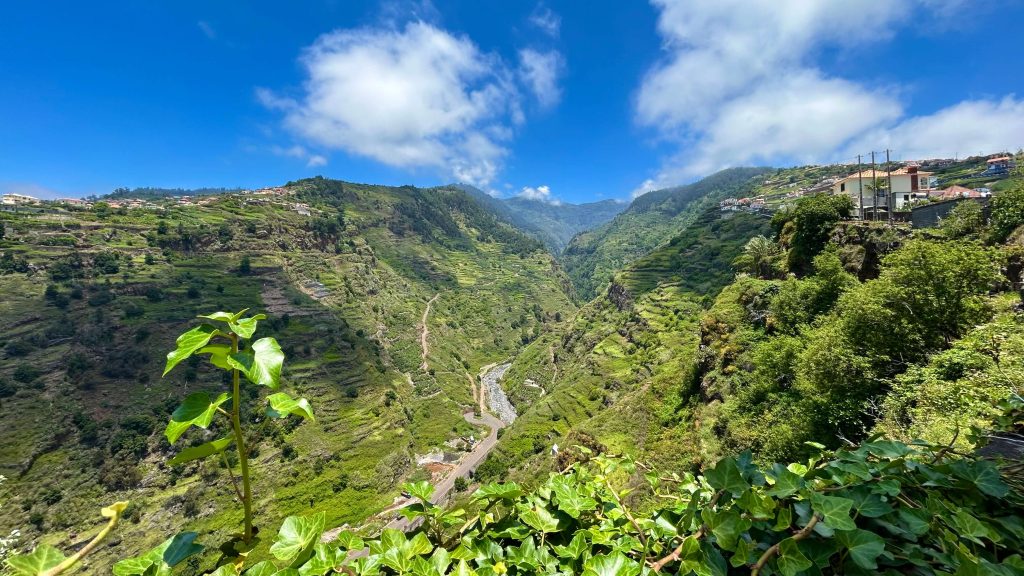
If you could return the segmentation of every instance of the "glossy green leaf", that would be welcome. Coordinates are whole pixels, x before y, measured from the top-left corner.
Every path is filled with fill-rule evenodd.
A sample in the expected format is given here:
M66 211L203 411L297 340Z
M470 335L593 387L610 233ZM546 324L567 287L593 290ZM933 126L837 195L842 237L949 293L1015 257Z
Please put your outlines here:
M268 337L259 339L252 343L251 349L228 356L227 361L232 367L239 370L252 383L269 387L276 390L280 384L280 376L283 363L284 355L275 339Z
M242 338L247 339L251 338L255 332L259 321L267 317L263 314L258 314L251 317L232 321L228 325L230 330Z
M641 565L620 552L611 552L613 553L594 556L587 561L584 566L584 576L638 576L641 572Z
M302 561L312 553L313 547L319 540L323 532L326 517L324 511L312 516L303 517L297 516L291 516L285 519L280 528L276 539L270 548L270 553L279 560L290 562Z
M835 530L851 530L857 527L850 515L850 512L853 506L853 501L847 498L826 496L818 494L812 494L811 503L815 511L822 515L825 523L831 528Z
M803 487L804 483L804 479L799 475L794 473L780 464L775 464L772 469L772 473L769 477L772 481L772 486L767 492L768 495L779 498L785 498L795 493Z
M482 486L473 493L473 500L513 500L523 495L523 490L519 485L513 482L504 484L493 483Z
M194 541L198 535L194 532L184 532L170 538L141 556L121 561L114 565L113 572L116 576L167 576L171 574L171 569L177 564L191 556L203 551L203 546L195 543Z
M557 508L570 516L578 519L583 511L591 511L597 509L597 501L590 497L582 494L573 486L570 483L556 480L552 482L551 486L557 500Z
M536 506L520 515L521 520L532 528L544 533L551 533L559 531L559 519L545 508Z
M174 457L169 460L168 464L173 466L207 457L214 454L218 454L222 452L234 442L234 437L227 437L205 443L198 446L186 448L182 450Z
M750 484L743 476L734 458L729 457L719 461L714 468L706 472L705 478L710 486L717 490L724 490L730 493L735 497L739 497L743 492L750 488Z
M191 426L196 426L205 429L210 425L218 407L231 397L226 393L222 393L215 399L211 400L209 394L205 392L198 392L189 395L183 402L172 414L171 419L165 430L165 435L170 443L174 444L179 437Z
M13 574L17 576L37 576L56 566L66 559L64 554L60 551L52 546L45 544L40 544L31 553L23 555L18 555L10 557L6 561Z
M794 576L812 567L813 563L798 549L797 542L792 538L786 538L779 543L779 549L777 562L780 573L784 576Z
M164 376L179 363L189 357L194 353L207 345L212 338L219 335L224 335L221 331L210 325L206 324L202 324L180 335L176 341L177 348L168 354L163 374Z
M414 483L406 483L403 487L409 494L423 502L429 502L434 493L435 489L428 481L419 481Z
M849 551L849 557L858 566L865 569L873 570L877 568L876 558L883 553L885 546L884 539L873 533L859 528L848 531L836 531L836 540Z
M275 418L281 418L290 415L294 415L315 421L314 416L309 401L304 398L295 399L288 394L283 392L278 392L268 396L267 401L269 405L268 415Z
M243 572L243 576L273 576L277 571L277 567L269 561L261 561Z
M230 369L231 367L227 359L231 352L231 346L226 344L210 344L198 350L196 354L210 354L209 359L212 364L221 369Z

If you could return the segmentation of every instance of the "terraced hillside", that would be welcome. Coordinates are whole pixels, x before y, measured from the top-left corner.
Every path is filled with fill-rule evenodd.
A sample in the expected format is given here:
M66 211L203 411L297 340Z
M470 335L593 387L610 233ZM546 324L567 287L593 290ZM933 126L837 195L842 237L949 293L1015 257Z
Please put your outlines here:
M101 203L86 211L55 207L0 214L5 228L0 260L0 426L5 431L0 453L0 473L9 478L0 532L19 527L28 543L45 531L48 541L69 545L86 539L95 519L97 502L132 500L131 522L119 531L121 557L166 537L183 513L196 530L225 533L240 520L228 505L233 493L225 468L212 464L168 468L166 461L173 451L161 434L168 415L186 393L221 388L220 375L192 363L162 379L163 357L197 314L250 307L270 315L257 334L277 336L286 354L284 377L290 388L313 400L316 423L279 425L256 414L255 494L271 525L287 514L308 511L312 494L332 525L360 521L393 502L401 479L428 479L430 471L417 465L415 456L487 435L462 419L474 404L478 368L509 356L574 313L565 278L541 244L504 224L457 189L382 188L313 178L263 195L223 194L192 206L164 200L159 209L124 211ZM426 306L436 296L428 315L426 370L420 338ZM86 571L105 572L111 558L100 552ZM295 460L295 466L275 467L282 460Z
M767 217L745 213L720 213L717 206L701 211L691 226L664 246L617 275L607 291L581 309L561 333L544 334L521 352L504 378L504 386L522 415L505 431L498 449L480 469L481 475L497 477L526 462L522 476L527 479L554 464L549 452L555 442L564 448L581 441L581 432L615 451L640 454L678 469L687 469L700 459L672 447L685 431L676 426L680 407L686 403L699 345L699 323L709 299L733 279L727 265L739 254L748 238L768 231Z
M635 199L626 210L604 225L578 235L569 243L561 257L561 261L581 298L590 299L603 291L612 275L682 232L706 208L726 197L747 195L761 181L757 177L770 171L765 168L735 168L722 171L689 185L650 192Z

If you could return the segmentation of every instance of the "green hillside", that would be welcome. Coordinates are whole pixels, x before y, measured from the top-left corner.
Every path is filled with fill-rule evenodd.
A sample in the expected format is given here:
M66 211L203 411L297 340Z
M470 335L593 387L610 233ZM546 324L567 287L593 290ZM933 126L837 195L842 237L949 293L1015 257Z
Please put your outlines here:
M554 328L555 318L570 317L575 309L567 295L568 282L540 243L501 223L459 190L393 188L315 179L291 183L278 195L222 194L192 206L166 200L158 210L113 210L101 203L87 211L49 207L2 214L5 234L0 243L0 350L0 425L5 431L0 454L0 473L8 478L0 532L20 527L24 539L73 544L89 534L99 502L131 499L130 522L120 529L118 555L153 544L175 531L180 513L198 530L224 532L238 526L225 469L215 463L171 468L165 463L173 451L161 434L168 415L187 392L220 388L220 374L192 363L161 379L164 355L174 347L174 338L201 313L247 308L269 315L259 334L276 335L287 357L284 378L289 388L314 400L316 423L262 421L255 442L255 493L273 526L286 515L309 509L312 495L327 509L329 526L361 521L392 502L401 480L430 478L414 458L455 439L487 433L468 424L461 414L476 405L474 376L481 366L511 356L519 347ZM426 358L420 345L420 322L431 299ZM109 565L112 555L101 551L89 571Z
M602 291L613 274L678 234L697 217L703 209L723 198L733 196L746 196L755 184L754 178L770 170L763 168L735 168L722 171L689 185L650 192L635 199L626 210L604 225L576 236L562 254L561 260L579 295L586 300L592 298Z

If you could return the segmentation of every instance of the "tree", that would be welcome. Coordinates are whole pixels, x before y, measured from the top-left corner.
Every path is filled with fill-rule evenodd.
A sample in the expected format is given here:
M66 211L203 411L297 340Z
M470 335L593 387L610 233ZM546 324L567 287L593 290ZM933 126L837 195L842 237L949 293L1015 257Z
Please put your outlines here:
M770 239L761 234L750 239L744 247L743 252L734 263L751 273L760 278L770 278L773 274L775 259L780 253L778 245Z
M984 225L984 214L980 204L970 200L961 200L940 223L940 229L950 238L959 238L980 232Z
M993 197L992 202L991 229L991 237L994 242L1003 242L1019 227L1024 224L1024 184L1019 184L1014 187L1000 192Z
M250 259L248 255L242 257L239 266L238 271L240 275L246 275L250 274L251 270L251 263Z
M835 196L819 194L801 200L790 214L790 221L773 222L773 226L782 224L780 236L790 247L788 258L789 270L799 274L809 271L814 257L824 249L834 228L839 221L849 218L854 208L852 200L846 195Z
M0 219L0 240L3 240L5 236L6 231L6 227L4 222Z

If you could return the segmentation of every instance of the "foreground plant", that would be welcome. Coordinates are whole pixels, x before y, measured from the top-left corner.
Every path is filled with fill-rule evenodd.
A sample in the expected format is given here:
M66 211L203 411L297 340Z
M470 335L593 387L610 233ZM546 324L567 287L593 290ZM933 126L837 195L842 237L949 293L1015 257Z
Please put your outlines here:
M235 489L244 511L244 526L241 538L245 544L251 543L254 535L249 451L242 428L240 382L242 374L250 383L275 390L279 388L284 355L277 341L269 336L254 341L246 348L243 343L252 338L256 331L258 322L267 318L263 313L242 319L247 309L236 313L218 312L200 317L219 324L204 323L182 334L177 340L177 348L168 354L164 373L165 377L177 364L195 355L206 355L212 366L231 372L231 391L212 397L206 391L190 394L173 413L165 431L166 438L172 445L192 426L207 429L218 414L229 420L231 434L216 440L181 450L169 463L176 465L220 454L233 445L236 449L240 466L241 490L235 482ZM313 420L314 418L309 402L303 398L296 399L284 392L277 392L267 397L267 415L276 419L294 415ZM220 406L231 400L230 412Z
M65 557L61 551L49 545L44 544L37 547L29 554L13 556L6 560L6 564L13 574L19 576L57 576L69 570L95 549L112 531L120 519L123 512L128 507L128 502L118 502L101 510L102 516L109 519L107 524L91 541L70 557Z

